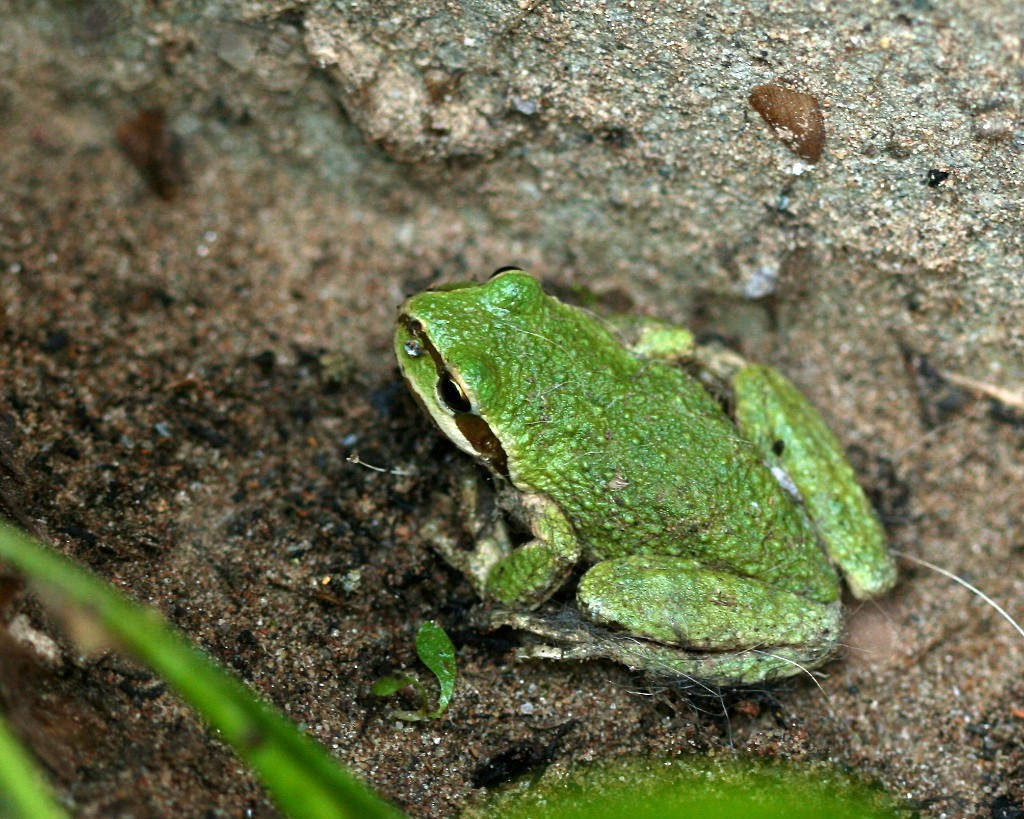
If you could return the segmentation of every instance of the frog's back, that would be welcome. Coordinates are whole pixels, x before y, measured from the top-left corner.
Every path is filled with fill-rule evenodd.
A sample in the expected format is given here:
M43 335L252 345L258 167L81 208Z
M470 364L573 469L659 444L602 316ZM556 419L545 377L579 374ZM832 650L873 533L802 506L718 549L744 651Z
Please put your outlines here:
M526 344L514 360L531 363L510 380L515 382L501 423L513 479L522 490L538 492L556 501L573 524L593 559L645 553L688 556L824 600L834 597L835 574L806 519L711 395L697 381L677 367L636 357L594 317L550 298L533 331L519 338ZM504 339L506 353L515 343Z

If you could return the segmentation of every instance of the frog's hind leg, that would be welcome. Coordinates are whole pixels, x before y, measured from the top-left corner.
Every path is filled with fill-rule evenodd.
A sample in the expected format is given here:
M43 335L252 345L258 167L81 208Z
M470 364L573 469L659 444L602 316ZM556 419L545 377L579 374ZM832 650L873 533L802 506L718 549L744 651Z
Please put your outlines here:
M699 378L713 392L727 394L735 422L745 439L752 443L781 484L802 503L831 559L840 567L853 595L859 599L873 598L889 590L897 581L897 567L887 548L884 531L859 483L841 445L813 405L793 384L773 368L749 363L737 353L717 345L693 346L689 360Z
M898 579L896 565L887 548L885 533L860 485L840 443L813 406L789 381L772 368L748 364L736 373L733 382L736 422L743 435L757 447L761 457L785 486L787 480L792 482L830 557L841 569L853 595L859 599L874 597L890 589Z
M718 686L755 684L784 678L807 672L823 664L832 653L833 646L819 647L815 650L786 647L754 647L739 651L690 651L641 639L586 623L577 614L548 616L524 612L494 611L491 618L492 627L507 625L552 642L548 643L530 643L517 649L518 658L569 661L608 659L662 678L691 680Z
M841 631L841 607L838 600L817 601L753 579L707 569L693 559L670 556L635 556L599 562L582 578L577 595L579 612L572 616L548 617L511 612L496 613L495 622L519 628L555 643L527 648L527 656L567 659L608 658L663 676L691 677L720 685L750 683L793 675L822 664L836 647Z

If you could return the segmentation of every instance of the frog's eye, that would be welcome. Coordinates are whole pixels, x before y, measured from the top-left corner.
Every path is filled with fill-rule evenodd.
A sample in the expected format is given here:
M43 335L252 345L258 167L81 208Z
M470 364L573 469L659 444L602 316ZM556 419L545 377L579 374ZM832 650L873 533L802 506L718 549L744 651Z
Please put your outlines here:
M440 375L437 386L437 393L440 401L453 413L468 413L472 411L472 404L462 387L452 377L447 371Z
M522 268L518 266L514 265L507 265L499 268L492 273L490 277L492 279L503 273L513 271L521 272Z

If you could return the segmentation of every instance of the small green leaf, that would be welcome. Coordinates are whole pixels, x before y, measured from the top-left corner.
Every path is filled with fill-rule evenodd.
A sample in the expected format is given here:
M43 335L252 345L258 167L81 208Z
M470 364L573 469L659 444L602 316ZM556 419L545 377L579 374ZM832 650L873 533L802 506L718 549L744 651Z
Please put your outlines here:
M416 678L410 675L390 675L377 680L371 688L371 692L378 696L390 696L405 687L412 686L417 692L419 699L419 706L417 710L392 709L390 713L395 718L407 721L422 721L430 718L428 694L424 685Z
M447 709L454 692L456 672L455 650L451 640L443 628L432 621L426 621L419 629L415 642L417 653L420 659L437 677L440 691L437 708L428 715L433 718L439 718Z
M385 697L394 694L401 689L407 686L414 686L420 695L424 703L426 702L426 693L424 687L416 678L409 675L398 675L394 676L386 676L379 679L372 686L371 691L374 695Z
M422 624L415 639L416 650L420 659L437 677L440 691L436 708L431 711L426 687L413 675L389 675L377 680L370 691L377 696L390 696L406 686L414 686L420 698L420 707L417 711L391 710L391 717L408 721L418 721L440 718L447 709L453 694L456 675L455 650L451 640L443 629L431 620Z

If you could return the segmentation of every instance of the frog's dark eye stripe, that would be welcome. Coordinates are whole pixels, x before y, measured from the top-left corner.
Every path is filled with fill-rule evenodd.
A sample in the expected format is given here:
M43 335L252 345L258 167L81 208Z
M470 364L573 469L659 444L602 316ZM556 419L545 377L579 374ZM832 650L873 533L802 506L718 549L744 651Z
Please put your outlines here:
M486 462L499 474L507 478L509 477L506 454L500 442L488 425L480 416L468 413L462 413L454 417L459 430L478 456Z
M499 268L492 273L490 278L493 278L503 273L513 271L520 271L521 273L521 268L515 265L511 265L505 266Z
M461 386L446 371L441 373L437 385L437 392L439 400L453 413L468 413L472 411L472 405Z

